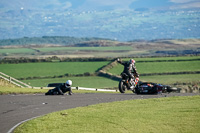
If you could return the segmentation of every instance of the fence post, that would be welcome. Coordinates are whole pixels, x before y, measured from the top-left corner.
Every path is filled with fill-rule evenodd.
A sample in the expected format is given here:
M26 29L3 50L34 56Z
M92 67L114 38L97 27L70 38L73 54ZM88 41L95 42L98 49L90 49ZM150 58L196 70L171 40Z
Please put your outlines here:
M9 77L9 83L11 83L11 77Z

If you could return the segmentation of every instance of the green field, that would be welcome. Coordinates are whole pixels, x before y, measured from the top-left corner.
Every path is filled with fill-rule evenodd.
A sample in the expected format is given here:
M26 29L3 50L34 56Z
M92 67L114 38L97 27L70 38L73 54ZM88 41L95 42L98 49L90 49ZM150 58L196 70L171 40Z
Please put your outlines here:
M180 61L178 62L148 62L136 63L137 70L139 74L150 73L160 73L177 72L194 71L200 71L200 61ZM123 71L123 65L118 64L117 66L109 70L108 72L118 75Z
M157 57L145 58L147 57L143 58L135 58L136 62L139 61L174 61L189 60L198 60L196 59L200 60L200 56L179 56L175 57ZM123 59L127 61L130 59L128 58Z
M3 54L1 55L5 54L9 54L7 55L12 54L26 54L24 53L28 54L36 52L35 51L35 50L27 48L3 48L5 49L0 49L0 55Z
M16 78L38 77L43 77L64 75L68 73L69 74L83 74L87 72L92 73L93 73L103 66L108 64L110 62L104 61L106 62L56 62L38 63L29 63L11 64L0 64L0 71L6 74Z
M29 56L34 55L47 55L51 54L64 55L72 54L73 55L75 53L82 53L87 54L87 52L89 52L95 55L96 55L96 52L104 52L104 53L109 52L113 54L117 52L118 52L119 55L120 52L124 52L133 50L133 47L131 46L113 46L103 47L105 46L97 47L58 47L54 46L56 47L45 47L39 48L41 47L35 48L0 48L0 55L5 56L20 56L20 54L23 58L22 54L23 55Z
M15 129L15 133L21 133L25 132L34 133L40 132L63 133L80 133L84 132L91 133L128 133L136 132L143 133L178 133L176 132L185 133L198 133L200 130L200 107L199 109L200 96L175 97L152 99L148 99L132 100L100 104L96 105L91 105L86 107L82 107L51 113L30 121L24 123Z
M164 61L168 62L166 61L171 62L181 61L190 60L200 60L200 56L172 56L170 57L136 57L133 59L137 62L135 63L140 62L160 62ZM131 57L129 58L121 58L123 62L124 61L129 61Z
M96 71L109 63L109 61L105 61L101 62L56 62L30 63L8 64L0 64L0 71L15 78L21 78L23 82L30 84L31 86L35 86L39 87L46 86L50 83L57 83L64 82L68 79L71 79L73 82L73 86L89 87L94 88L114 88L118 87L118 82L104 77L92 76L82 76L86 73L94 74ZM187 56L183 57L172 57L150 58L135 58L136 62L137 69L139 74L153 74L157 73L180 72L191 72L200 71L200 65L199 56L192 56L190 57ZM181 83L190 83L194 82L199 84L200 74L179 74L175 75L164 75L144 76L140 76L140 80L143 81L154 82L164 84L169 84L171 85L178 82ZM108 70L108 72L118 75L123 71L123 66L118 63L116 67L115 65L112 69ZM122 59L125 60L130 60L128 59ZM25 79L29 77L26 81ZM68 76L65 74L69 74Z
M176 83L200 83L200 74L179 74L177 75L164 75L148 76L140 76L140 80L142 81L151 82L163 84L167 84L165 85L169 84L170 85Z
M83 87L96 88L113 88L113 87L117 88L118 86L118 81L115 81L107 78L95 76L90 76L88 77L66 77L62 78L40 79L26 80L22 80L22 82L24 82L31 85L31 86L35 86L40 87L47 86L47 84L52 83L63 83L67 81L65 80L71 79L73 82L73 86L75 87L79 86ZM169 85L176 83L196 83L200 82L200 74L182 74L178 75L165 75L147 76L140 76L140 80L144 82L152 82Z
M115 46L111 47L51 47L39 48L35 48L35 49L40 51L41 52L45 52L60 51L78 51L76 50L83 51L81 50L86 51L123 51L128 50L128 51L132 49L132 47L130 46L120 46L116 47Z
M43 79L26 80L22 80L22 81L31 85L31 86L35 86L40 87L46 86L50 83L63 83L67 81L69 79L73 81L73 86L75 87L79 86L83 87L96 88L109 88L118 87L118 82L107 78L95 76L89 76L87 77L71 77L59 78Z

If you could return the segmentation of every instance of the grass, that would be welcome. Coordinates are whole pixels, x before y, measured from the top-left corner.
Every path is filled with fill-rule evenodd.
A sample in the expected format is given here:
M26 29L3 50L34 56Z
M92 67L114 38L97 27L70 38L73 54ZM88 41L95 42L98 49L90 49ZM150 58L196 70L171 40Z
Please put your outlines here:
M43 94L47 92L49 90L47 89L38 89L26 88L12 87L0 86L0 95L15 94L36 94L40 93L38 94ZM104 91L106 92L102 91L95 91L81 90L77 90L73 89L72 92L75 93L119 93L117 92L110 92Z
M36 86L40 87L47 86L47 84L52 83L62 83L66 82L67 79L71 79L73 82L73 86L77 86L93 88L111 88L118 87L118 81L116 81L109 79L101 77L96 76L93 76L89 77L68 77L62 78L46 79L42 79L26 80L22 80L22 81L31 85L32 86ZM181 74L179 75L165 75L147 76L140 76L140 80L143 81L153 82L163 84L173 84L177 82L182 83L200 82L200 74Z
M180 61L178 62L150 62L136 63L137 70L139 74L150 73L161 73L176 72L193 71L200 71L200 61ZM109 72L118 75L123 71L123 66L119 64L118 65L108 71Z
M129 51L133 49L131 46L111 46L107 47L52 47L36 48L33 49L29 48L6 48L0 49L0 54L3 55L24 55L43 54L51 52L56 53L54 52L59 53L66 54L66 52L68 53L72 53L80 51L84 51L91 52L93 51L98 52L111 52L111 51L115 53L115 52L124 51Z
M11 64L0 64L0 71L10 76L17 78L36 77L55 76L63 75L67 73L70 74L83 74L86 72L93 73L97 70L103 66L108 64L110 62L107 61L103 62L56 62L38 63L29 63Z
M165 61L163 60L167 61L171 61L169 60L173 61L184 60L189 60L200 59L200 56L180 56L176 57L159 57L145 58L135 58L137 64L137 61L163 61L161 60ZM124 59L128 61L130 59Z
M76 133L80 132L85 133L100 133L104 132L115 133L128 133L132 132L149 133L161 133L178 133L176 132L187 133L189 132L194 133L198 133L200 129L200 107L199 109L200 96L193 96L189 97L174 97L154 99L149 99L133 100L116 102L110 103L106 103L77 108L66 110L61 111L48 114L36 119L27 122L19 126L14 132L17 133L23 133L27 132L32 133L42 132L63 133Z
M1 96L3 94L28 94L41 93L45 93L48 91L43 89L38 89L24 88L12 87L0 86L0 92Z
M35 48L41 52L45 52L60 51L75 51L79 50L77 51L83 51L81 50L86 51L122 51L126 50L128 51L132 50L132 47L130 46L119 46L117 47L114 46L110 47L55 47L39 48Z
M0 49L0 54L20 54L24 53L22 54L27 53L27 54L30 53L28 54L32 53L36 52L32 49L26 48L3 48L5 49Z
M179 61L183 61L187 60L189 61L196 60L200 60L200 56L176 56L172 57L147 57L139 58L135 58L133 59L137 62L136 63L143 61L142 62L148 61L147 62L149 61L154 62L166 61L167 62L173 61L174 62ZM122 58L122 61L128 61L131 59L129 58Z
M140 76L140 80L143 81L153 82L163 84L172 84L177 82L182 83L190 83L195 82L199 83L200 81L200 74L182 74L178 75L164 75L148 76Z
M22 80L22 81L31 85L32 86L37 86L39 87L46 86L50 83L62 83L67 82L65 81L69 79L72 80L73 84L73 86L77 87L78 86L82 87L97 88L109 88L118 87L118 82L113 80L101 77L95 76L90 76L88 77L70 77L60 78L44 79L27 80Z

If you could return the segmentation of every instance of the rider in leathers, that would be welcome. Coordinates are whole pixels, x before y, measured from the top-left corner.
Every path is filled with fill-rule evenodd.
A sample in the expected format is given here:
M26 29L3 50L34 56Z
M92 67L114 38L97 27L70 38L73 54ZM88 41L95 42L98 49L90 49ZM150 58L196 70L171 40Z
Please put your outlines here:
M138 81L139 79L139 74L137 72L135 64L135 60L131 59L130 60L129 62L123 62L119 59L117 59L117 62L123 65L124 67L123 73L126 73L129 77L129 83L132 83L134 78L134 75Z
M64 95L64 93L68 92L69 95L72 95L71 84L72 86L72 81L71 80L67 80L66 83L63 83L55 88L50 90L46 93L44 94L47 95Z
M65 84L63 84L55 88L55 91L59 92L58 93L58 95L64 95L64 93L68 92L69 95L72 95L72 92L71 87Z

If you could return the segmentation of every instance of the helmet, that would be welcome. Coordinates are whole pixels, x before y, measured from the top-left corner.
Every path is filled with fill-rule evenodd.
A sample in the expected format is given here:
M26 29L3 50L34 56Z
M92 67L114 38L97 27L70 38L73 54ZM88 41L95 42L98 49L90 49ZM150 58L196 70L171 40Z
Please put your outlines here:
M67 80L66 82L66 86L71 86L72 85L72 81L71 80Z
M135 60L134 59L130 59L129 63L131 64L135 64Z

